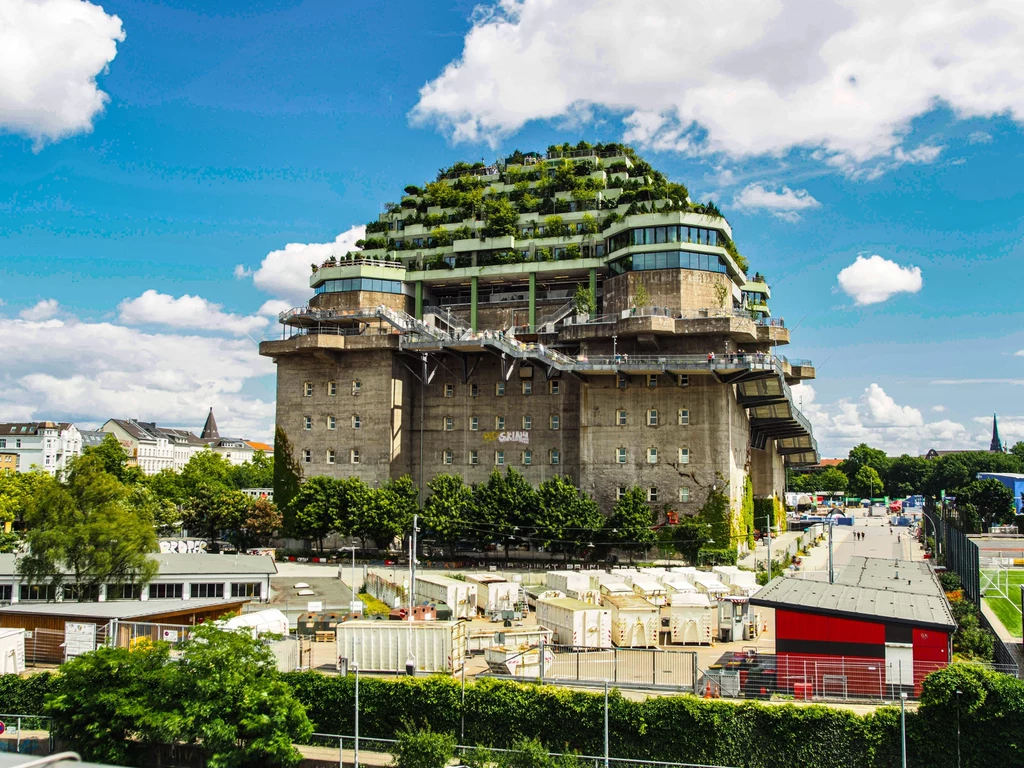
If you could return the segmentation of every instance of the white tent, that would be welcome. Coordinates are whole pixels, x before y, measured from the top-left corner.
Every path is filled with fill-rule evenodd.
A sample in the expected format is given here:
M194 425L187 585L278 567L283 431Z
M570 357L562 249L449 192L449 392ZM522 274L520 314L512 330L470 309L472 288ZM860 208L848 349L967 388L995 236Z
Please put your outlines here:
M278 609L267 609L261 611L244 614L225 620L221 626L225 629L251 629L253 635L270 634L289 635L289 619Z

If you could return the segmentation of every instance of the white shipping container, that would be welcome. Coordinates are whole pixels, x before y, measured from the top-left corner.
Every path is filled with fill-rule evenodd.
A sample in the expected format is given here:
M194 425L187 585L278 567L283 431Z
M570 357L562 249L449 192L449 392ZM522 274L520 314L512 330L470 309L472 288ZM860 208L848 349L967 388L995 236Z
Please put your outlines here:
M536 646L543 642L549 644L553 643L551 630L543 627L533 626L512 627L500 629L482 628L474 629L471 624L468 634L468 649L470 653L480 652L498 646L514 649Z
M18 628L2 628L0 632L0 674L19 674L25 671L25 652L24 648L25 630Z
M578 571L551 571L547 572L545 579L546 586L550 589L554 589L563 592L567 595L574 597L581 592L590 588L590 579L589 575Z
M410 655L414 659L417 672L432 673L452 673L460 669L465 658L467 644L465 623L458 621L437 621L423 622L354 620L338 623L337 628L337 656L349 660L349 665L356 663L361 671L370 672L404 673Z
M612 625L612 643L619 647L633 647L638 648L657 647L660 624L660 611L656 606L638 595L609 595L605 597L603 604L610 609Z
M466 583L476 585L476 607L479 612L486 614L496 611L512 609L519 595L519 584L507 581L502 577L492 574L466 574Z
M556 598L552 599L537 599L537 624L555 631L558 644L589 648L611 648L611 613L607 608L599 607L571 598Z
M744 596L748 597L756 593L760 588L756 581L756 576L754 572L741 570L735 566L715 566L712 571L730 588L730 594L737 596Z
M593 589L600 589L608 584L625 584L624 578L616 574L603 571L595 572L590 574L590 587Z
M668 610L670 621L670 635L672 643L687 644L710 644L712 639L714 616L714 610L708 595L699 593L676 593L671 596Z
M661 606L667 604L667 592L666 587L650 577L646 576L641 576L633 579L632 586L633 592L648 601L657 606Z
M419 600L427 600L445 603L452 611L452 617L456 619L462 618L469 619L476 615L477 595L477 585L443 576L424 575L416 577L416 595Z
M729 587L722 583L714 574L706 572L700 572L693 577L694 585L698 591L706 594L713 599L717 599L729 595L730 591Z
M606 595L627 595L634 594L632 587L623 582L609 581L608 583L601 585L600 590L602 597Z
M672 595L679 593L696 593L696 587L690 582L683 578L681 574L667 574L661 579L661 583L665 586L670 601Z

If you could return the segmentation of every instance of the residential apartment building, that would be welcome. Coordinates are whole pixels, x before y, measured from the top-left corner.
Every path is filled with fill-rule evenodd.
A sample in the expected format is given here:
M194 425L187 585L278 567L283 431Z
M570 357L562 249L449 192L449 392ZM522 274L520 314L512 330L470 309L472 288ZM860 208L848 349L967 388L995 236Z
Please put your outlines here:
M82 438L74 424L48 421L0 424L0 452L17 454L17 466L15 471L26 472L34 468L41 469L52 475L63 470L70 459L82 453Z
M816 443L790 392L791 383L815 377L810 362L786 359L777 349L791 340L783 320L770 316L766 279L749 280L729 223L713 205L693 204L682 185L670 182L626 146L575 147L552 147L546 155L517 153L498 166L457 164L424 187L406 186L406 195L369 225L361 252L335 255L311 271L309 304L281 313L282 339L262 342L259 352L277 363L277 427L285 432L303 476L357 476L372 484L406 474L425 484L437 473L458 473L471 483L483 482L494 467L516 466L535 485L556 474L568 476L607 512L630 485L642 487L653 508L695 512L714 488L726 490L736 516L749 486L757 496L782 498L786 467L818 462Z
M0 452L0 474L5 472L16 473L18 472L18 454L13 452Z

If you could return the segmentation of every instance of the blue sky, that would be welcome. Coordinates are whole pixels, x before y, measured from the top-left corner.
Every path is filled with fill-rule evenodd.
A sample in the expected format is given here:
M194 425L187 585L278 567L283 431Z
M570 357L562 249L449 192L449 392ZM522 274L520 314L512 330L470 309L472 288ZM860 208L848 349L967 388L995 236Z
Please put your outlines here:
M998 411L1005 438L1024 439L1024 338L1017 276L1023 255L1024 89L1016 72L1024 56L1024 13L987 2L942 2L924 19L907 3L751 2L727 20L709 4L693 4L684 18L674 2L508 0L502 8L471 3L229 2L215 3L0 0L16 45L0 55L0 386L0 419L70 418L88 424L126 415L197 428L212 404L224 430L266 440L273 420L273 366L256 355L256 341L274 332L273 310L303 301L310 254L348 244L385 203L457 159L485 159L566 140L627 141L698 199L715 198L730 220L740 249L773 286L772 311L794 329L788 356L814 360L820 377L799 392L825 455L841 455L862 439L897 453L987 443L991 412Z

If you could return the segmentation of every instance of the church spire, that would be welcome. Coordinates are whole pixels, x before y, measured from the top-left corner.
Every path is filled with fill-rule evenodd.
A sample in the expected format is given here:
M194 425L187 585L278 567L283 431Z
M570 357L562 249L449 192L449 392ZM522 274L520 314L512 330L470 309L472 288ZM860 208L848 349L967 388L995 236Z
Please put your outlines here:
M200 437L205 440L216 440L220 439L218 428L215 420L212 407L211 407Z
M1003 452L1003 446L999 435L996 415L994 412L993 416L992 435L989 452Z

